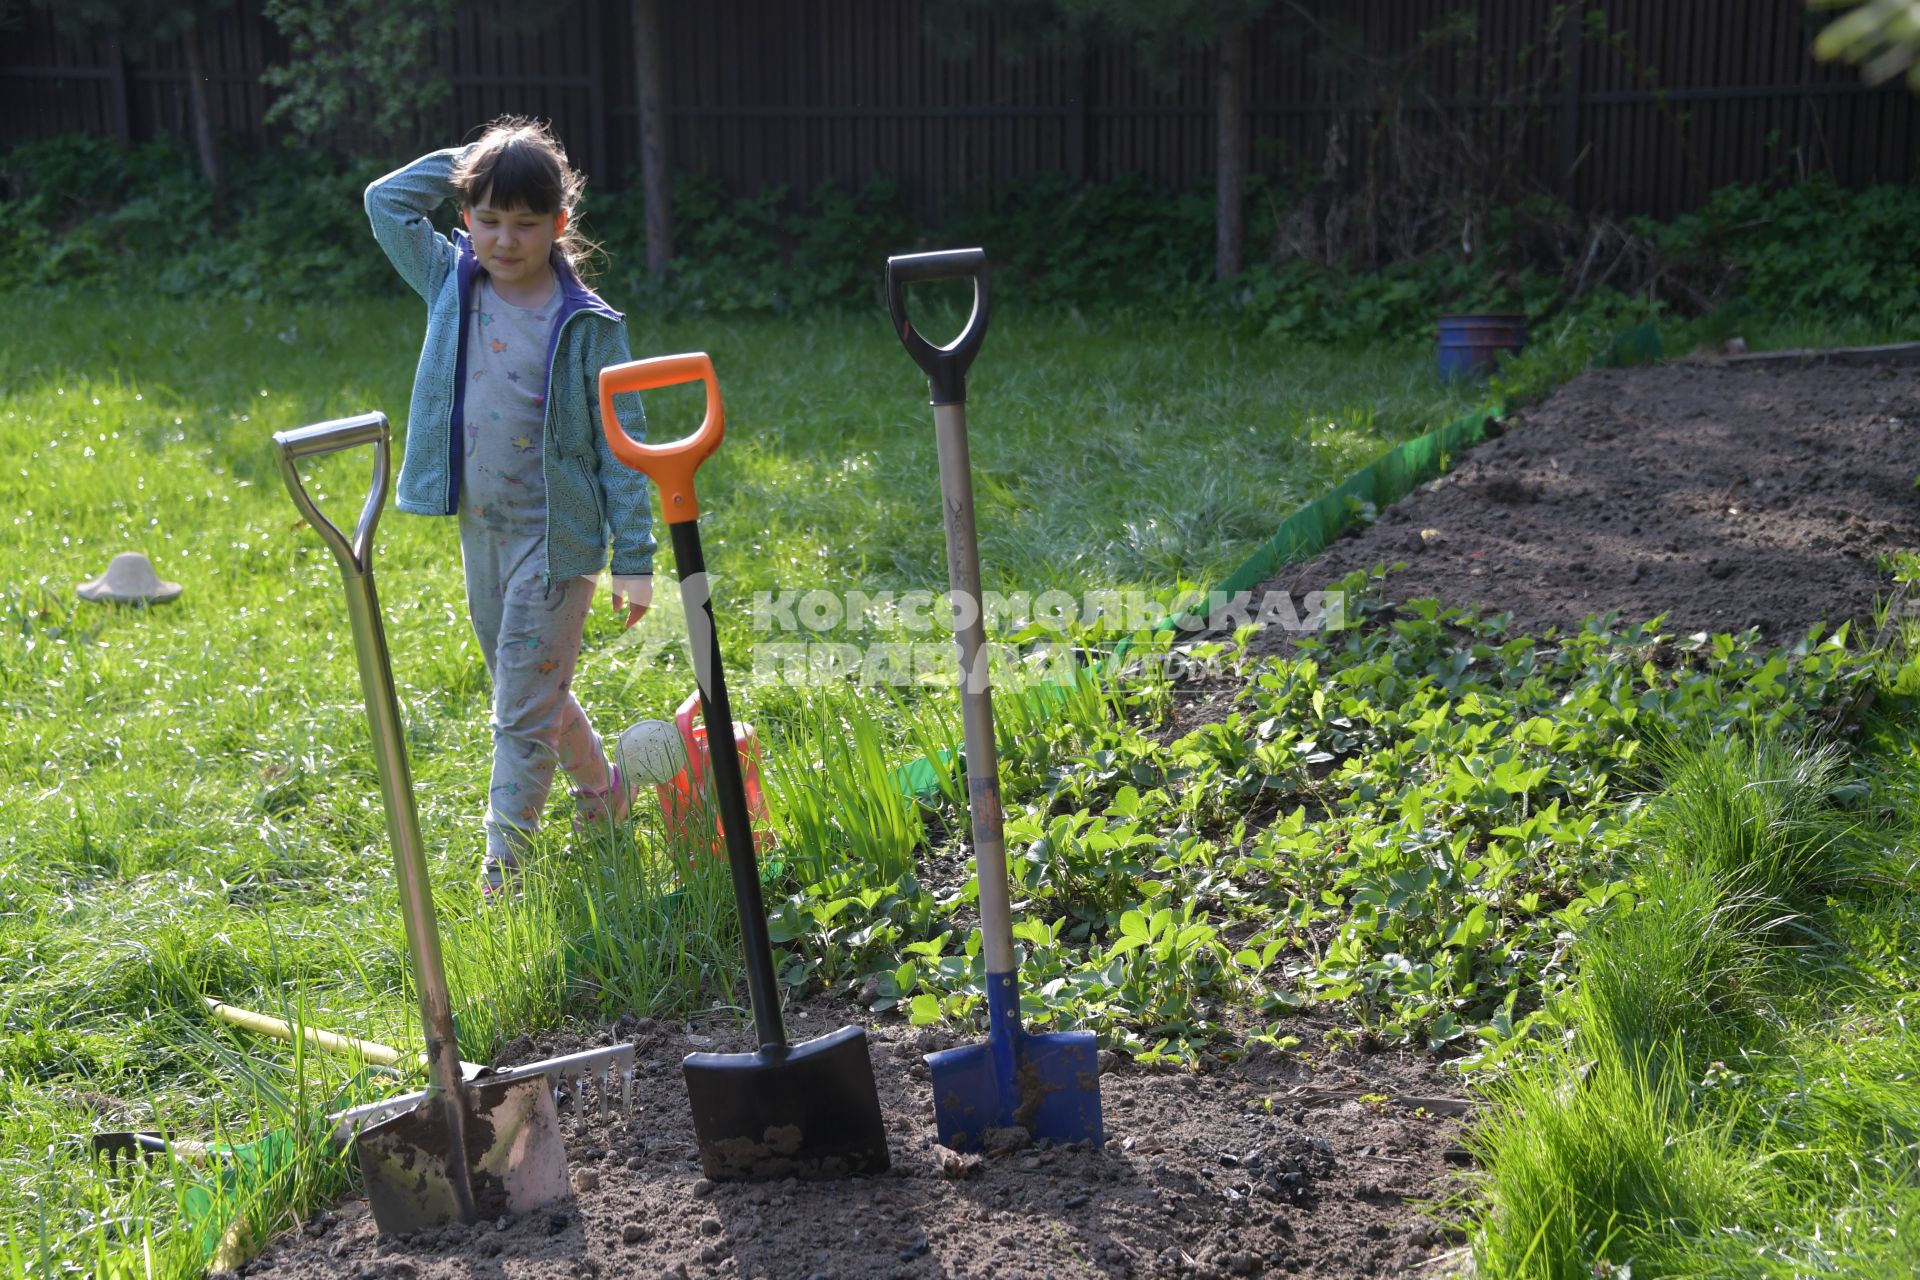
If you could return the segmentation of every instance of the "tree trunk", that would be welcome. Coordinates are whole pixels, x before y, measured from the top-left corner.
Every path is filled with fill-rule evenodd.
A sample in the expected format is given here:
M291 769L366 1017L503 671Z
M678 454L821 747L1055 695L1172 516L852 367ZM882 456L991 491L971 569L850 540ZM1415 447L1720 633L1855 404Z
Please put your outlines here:
M673 253L672 207L668 125L665 116L666 92L666 62L661 29L660 0L633 0L635 63L639 94L640 146L648 273L658 280L666 275Z
M1238 275L1244 266L1244 196L1248 163L1247 73L1251 50L1248 24L1232 23L1223 28L1220 36L1216 82L1217 203L1216 220L1216 277L1223 282Z
M191 134L200 170L212 193L213 208L216 216L224 215L227 195L224 173L218 153L209 112L206 84L206 72L201 27L197 24L182 34L181 41L186 63Z

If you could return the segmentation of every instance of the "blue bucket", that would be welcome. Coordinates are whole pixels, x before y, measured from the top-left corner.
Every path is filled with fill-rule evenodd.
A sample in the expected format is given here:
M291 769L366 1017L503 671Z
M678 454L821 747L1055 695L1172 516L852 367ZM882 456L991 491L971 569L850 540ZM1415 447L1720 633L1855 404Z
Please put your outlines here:
M1516 314L1462 314L1441 316L1438 321L1438 371L1442 381L1480 377L1494 370L1496 355L1501 352L1519 354L1525 347L1525 316Z

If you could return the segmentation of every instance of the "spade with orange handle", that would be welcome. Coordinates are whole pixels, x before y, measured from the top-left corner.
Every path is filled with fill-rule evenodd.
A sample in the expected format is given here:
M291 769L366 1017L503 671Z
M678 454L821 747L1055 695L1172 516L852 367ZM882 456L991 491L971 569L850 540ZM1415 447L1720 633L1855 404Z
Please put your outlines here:
M852 1025L799 1045L788 1044L783 1024L750 818L738 753L716 749L709 760L743 940L747 982L760 1048L753 1053L693 1053L682 1062L704 1172L711 1180L838 1176L885 1171L891 1163L864 1029ZM695 473L723 441L725 412L711 360L704 352L637 360L603 369L599 379L602 422L611 451L620 462L647 475L658 489L670 535L689 628L693 664L710 742L731 743L735 736L699 531ZM613 396L698 381L706 385L706 416L693 435L669 444L645 444L628 437L614 411Z

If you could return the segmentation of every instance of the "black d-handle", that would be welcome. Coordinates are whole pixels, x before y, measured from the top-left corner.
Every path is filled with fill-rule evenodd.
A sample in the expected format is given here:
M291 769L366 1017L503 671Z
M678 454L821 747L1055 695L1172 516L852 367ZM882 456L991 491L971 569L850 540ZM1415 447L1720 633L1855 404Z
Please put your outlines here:
M928 376L931 403L938 406L965 402L965 375L984 338L989 314L988 264L985 250L974 248L889 256L886 268L887 301L894 327L908 353ZM918 333L906 313L905 292L906 284L947 279L970 279L973 286L973 308L960 334L945 346L935 346Z

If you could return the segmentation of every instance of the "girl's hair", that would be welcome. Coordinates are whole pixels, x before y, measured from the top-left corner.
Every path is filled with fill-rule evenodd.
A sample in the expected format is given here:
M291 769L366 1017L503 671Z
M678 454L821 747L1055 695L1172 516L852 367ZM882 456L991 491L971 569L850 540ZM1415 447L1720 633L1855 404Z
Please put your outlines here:
M469 208L482 199L501 210L522 206L540 215L567 213L569 221L556 242L568 262L579 275L599 248L580 231L578 209L586 179L568 164L564 149L547 124L527 117L504 115L491 122L457 162L452 177L464 206Z

